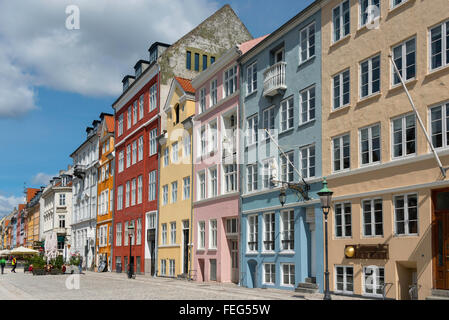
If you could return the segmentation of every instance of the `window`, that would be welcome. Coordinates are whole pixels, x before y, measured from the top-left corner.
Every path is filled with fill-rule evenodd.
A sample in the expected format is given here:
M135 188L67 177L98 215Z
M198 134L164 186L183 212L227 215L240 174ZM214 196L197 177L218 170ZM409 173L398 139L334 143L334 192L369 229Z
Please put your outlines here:
M164 162L164 167L168 166L169 162L169 147L166 147L164 150L164 156L163 154Z
M119 186L117 190L117 210L122 210L123 208L123 186Z
M391 0L391 8L393 8L399 5L408 1L409 0Z
M282 272L282 284L288 286L295 286L295 265L293 264L281 264Z
M168 185L164 185L166 186L163 186L163 205L167 205L168 203Z
M209 223L209 228L210 232L209 237L209 249L217 249L217 220L210 220Z
M382 199L376 199L374 200L366 200L362 202L363 214L363 235L366 237L383 236L383 216Z
M445 104L430 109L431 129L432 143L435 148L440 148L449 146L448 140L449 134L449 103Z
M353 294L354 274L353 267L349 266L336 266L335 269L335 291L338 292L342 293Z
M203 59L202 64L202 68L203 66L202 70L206 70L208 65L207 64L208 59L207 55L203 55L202 58L203 58L202 61Z
M248 95L256 91L257 89L257 62L253 63L247 67L247 95Z
M178 142L176 142L172 144L172 163L177 163L178 161L178 157L179 153L178 148Z
M225 98L231 95L235 92L237 91L237 65L236 65L224 72L224 96Z
M372 23L377 19L379 18L380 14L380 0L359 0L360 2L360 15L359 26L361 27ZM370 8L370 6L377 7L378 11L373 13L373 9Z
M138 179L138 188L137 203L140 204L142 203L143 185L143 176L139 176Z
M360 97L363 98L371 95L375 93L380 92L380 55L371 58L365 61L360 64L360 85L361 83L360 92Z
M285 131L289 129L293 128L294 122L293 117L294 119L294 101L293 97L291 97L281 102L280 109L280 126L281 132ZM274 128L269 128L272 129Z
M130 233L128 228L129 224L129 222L125 222L124 229L125 229L124 236L124 245L127 246L129 245L129 241Z
M302 63L315 56L315 23L312 23L300 31L300 60L299 58L300 63Z
M395 213L395 235L418 235L418 198L417 194L412 194L410 195L403 195L394 197Z
M256 115L249 117L247 120L247 145L251 145L256 143L258 140L258 115Z
M191 52L189 51L187 51L186 56L186 69L191 70Z
M263 189L268 189L274 187L274 185L271 180L272 180L273 176L273 171L274 171L276 167L276 163L274 158L270 158L270 159L263 160L263 169L262 173L263 177Z
M218 195L217 173L217 168L215 167L210 169L209 170L209 197L214 197Z
M258 216L256 215L251 215L253 216L248 216L248 231L249 229L248 236L248 251L250 252L254 252L258 251Z
M184 157L189 157L191 153L191 139L190 135L186 135L183 140L183 151Z
M227 193L233 192L237 191L237 165L235 164L232 164L228 165L224 165L224 192Z
M130 203L130 182L128 181L126 182L125 199L125 207L128 208Z
M174 108L175 120L175 124L179 124L180 120L180 108L179 104L176 104Z
M229 235L234 235L238 234L238 220L237 218L233 218L231 219L227 219L226 222L226 233Z
M133 125L137 123L138 111L138 103L136 100L133 105Z
M206 111L206 90L207 89L203 88L200 90L200 94L199 103L200 113L202 113Z
M431 43L430 52L430 69L434 70L449 64L449 20L435 27L430 30L430 45Z
M335 110L350 103L350 71L349 69L340 73L333 77L333 109Z
M273 135L273 131L275 128L275 106L271 106L273 107L268 108L263 111L263 129L267 129L270 133L272 135ZM268 139L269 139L269 135L265 132L265 138Z
M273 263L265 263L264 265L263 263L264 269L264 284L269 284L274 285L275 283L275 264Z
M130 143L127 147L126 154L127 152L126 156L127 156L126 166L127 168L131 166L131 145Z
M374 296L383 297L384 274L384 267L369 266L371 267L363 267L363 295Z
M157 134L157 128L156 128L150 131L150 156L155 155L157 152L157 140L156 142Z
M157 105L157 83L150 87L150 91L149 98L150 96L149 110L150 112L156 109Z
M341 204L335 204L335 234L336 238L348 237L352 237L352 220L351 207L351 203L343 203Z
M301 107L300 114L300 124L306 123L315 119L315 87L311 87L311 88L305 90L300 93L300 103Z
M135 177L132 181L131 190L131 206L134 206L136 203L136 180Z
M161 261L161 274L162 276L166 276L166 261L167 260L163 259Z
M59 228L65 228L65 215L59 215Z
M153 201L156 200L156 178L157 171L153 171L149 173L149 201Z
M415 78L416 74L416 40L417 39L413 38L393 48L393 58L395 63L404 82ZM394 85L400 84L400 80L397 74L393 65L392 64L393 84Z
M182 199L185 200L190 198L190 177L187 177L183 179L184 184L183 185L184 189L183 187Z
M282 154L280 155L281 161L281 179L282 181L293 182L294 178L294 171L293 173L294 167L293 169L294 163L294 152L292 151L290 152L284 154L286 155Z
M127 129L130 129L132 125L132 106L130 106L128 107L127 116Z
M110 198L109 203L110 201L110 207L109 209L112 213L113 211L113 201L114 193L112 189L111 189L110 193L108 189L108 191L110 195Z
M119 173L122 172L123 172L124 168L124 151L121 151L119 154L119 160L118 169Z
M199 61L200 55L197 53L194 54L194 60L195 58L194 63L195 71L199 71L200 67L199 69Z
M198 228L199 232L198 237L199 240L198 245L198 249L204 249L205 247L205 222L203 221L199 221L198 224Z
M204 156L206 155L207 151L207 141L206 132L206 128L204 125L201 129L200 133L201 149L201 155Z
M310 178L315 177L315 146L311 146L304 148L300 149L300 163L301 173L303 178Z
M137 218L136 235L136 245L141 245L142 235L142 222L140 217L138 220Z
M362 129L360 131L360 143L361 161L362 165L377 163L381 161L380 138L380 125L376 125L371 127Z
M116 226L116 246L121 246L122 244L122 223L118 223Z
M215 57L212 56L210 59L212 65L215 61Z
M143 136L138 139L138 161L139 161L143 160Z
M166 245L167 243L167 224L165 223L161 225L161 239L162 245Z
M393 158L398 158L406 156L416 154L416 122L415 115L413 114L411 115L403 116L399 118L392 120L392 128Z
M66 195L64 194L59 194L59 205L61 206L65 206L66 204Z
M142 119L144 115L144 96L143 93L140 97L139 102L139 119Z
M169 276L174 277L175 275L175 261L174 259L170 259L169 262Z
M272 251L274 250L275 230L275 214L273 213L268 213L264 214L264 230L263 245L264 251Z
M122 135L123 133L123 121L124 117L122 113L119 117L118 126L118 136Z
M217 91L217 79L216 79L212 81L211 82L210 101L210 106L214 106L218 102Z
M172 222L170 225L171 231L170 229L170 234L171 244L176 244L176 222Z
M258 175L257 164L247 165L247 192L252 192L257 190L258 186Z
M288 210L290 211L285 211L281 213L281 249L286 251L290 250L294 250L294 233L295 235L294 228L295 219L294 216L294 210Z
M209 124L208 132L209 130L209 141L211 142L209 146L211 152L213 151L217 151L218 149L218 138L217 123L218 122L214 121Z
M349 0L345 0L333 9L333 41L336 42L350 33L350 11Z
M342 171L343 170L350 169L350 136L351 135L347 134L333 139L333 168L334 172Z
M177 201L177 184L178 186L177 180L176 182L172 182L172 203L176 203Z
M205 176L205 172L203 172L198 174L199 186L199 194L200 200L205 199L206 197L206 185Z

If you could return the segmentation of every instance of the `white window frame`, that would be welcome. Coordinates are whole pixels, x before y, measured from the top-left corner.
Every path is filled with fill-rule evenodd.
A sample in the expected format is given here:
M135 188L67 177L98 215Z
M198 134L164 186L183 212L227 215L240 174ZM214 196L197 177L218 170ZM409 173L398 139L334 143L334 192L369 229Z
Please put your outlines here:
M334 291L339 293L348 294L354 294L354 266L336 265L334 267ZM343 290L338 290L337 281L337 268L342 268L343 270ZM352 269L352 291L348 290L348 283L349 285L348 278L348 269Z
M275 121L276 121L275 109L276 105L273 105L263 110L263 114L262 112L263 118L262 128L264 131L264 135L267 140L269 139L269 136L265 131L266 128L270 133L272 135L275 133L272 131L276 129Z
M208 182L208 197L210 198L218 196L218 170L217 166L213 166L208 169L209 172L208 177L209 181ZM213 173L215 173L215 177L214 175Z
M407 2L409 0L399 0L400 2L396 4L395 3L396 0L390 0L390 9L396 8L397 7Z
M140 138L139 136L138 143L138 159L137 161L139 162L143 160L143 136L141 136Z
M294 209L287 210L281 211L281 220L280 228L281 242L281 251L294 252L295 248L295 218ZM289 242L286 246L283 241L293 241L293 243ZM288 237L285 236L288 235Z
M133 178L131 182L131 206L137 205L136 204L136 182L137 184L136 178Z
M382 289L382 285L378 283L378 277L380 277L380 269L383 269L383 281L385 284L385 267L377 266L363 266L362 269L362 290L363 288L362 294L363 296L376 297L383 297L383 294L374 293L379 289ZM365 277L367 269L369 269L373 270L374 275L373 280L373 293L367 293L366 290L367 285L366 283L366 279Z
M258 124L258 113L254 115L247 118L247 145L250 146L255 145L258 141L258 129L259 131Z
M163 166L165 167L169 165L169 146L168 146L164 149L163 160Z
M263 266L263 284L268 285L275 285L276 279L276 264L274 263L264 263ZM270 280L271 281L267 281L266 277L268 273ZM266 268L269 267L269 269Z
M218 223L217 219L212 219L210 220L209 221L209 250L216 250L218 245Z
M316 25L315 21L300 30L299 35L299 63L301 64L306 62L315 57L316 53ZM306 36L306 40L303 39L303 35L304 31L307 35ZM306 52L306 56L304 59L303 54L305 52ZM311 38L313 38L313 44L311 44ZM313 47L313 54L311 54L311 50ZM313 27L313 34L311 31Z
M191 154L191 136L189 135L185 135L183 139L183 153L184 157L189 157Z
M170 225L170 243L173 245L177 244L176 243L176 222L171 222Z
M131 128L132 124L132 106L131 104L128 108L127 115L127 129L129 130Z
M367 0L368 2L367 9L365 10L370 11L368 10L370 6L377 6L379 10L379 16L373 17L370 16L370 12L367 13L367 19L365 23L363 23L363 14L367 12L362 12L362 1L365 1L363 0L359 0L358 2L359 20L358 24L359 28L361 28L368 25L373 23L380 18L381 3L380 5L381 0ZM378 1L378 5L375 4L374 1Z
M138 178L138 185L137 200L137 204L141 204L143 201L143 177L141 174Z
M137 122L138 118L138 101L136 101L138 100L134 101L133 106L133 124L134 126Z
M281 285L284 287L295 287L296 283L295 285L296 278L295 275L295 264L293 263L282 263L280 264L281 278ZM284 267L288 267L288 283L285 283L285 272ZM293 271L292 269L293 267Z
M161 225L161 241L162 245L167 245L167 225L168 224L164 223L162 224Z
M335 239L339 239L352 238L353 229L352 220L352 203L350 202L343 202L339 203L335 203L333 208L334 214L334 233ZM350 222L351 230L351 234L349 235L346 234L346 228L348 225L345 220L345 216L348 215L345 211L347 205L349 205L350 211L349 215L351 216ZM341 206L341 225L342 235L338 235L337 230L338 225L337 224L337 206Z
M381 93L382 73L382 67L381 54L379 53L369 58L364 60L359 63L359 79L360 83L359 88L359 98L360 100L365 99L377 94ZM373 79L373 60L377 58L379 58L379 91L373 91L373 86L374 82ZM363 95L362 65L365 63L368 63L368 83L367 81L368 89L368 93L365 95Z
M281 101L280 106L280 113L279 120L280 120L279 124L280 132L284 132L294 128L294 96L291 96ZM285 123L285 129L283 125L283 124ZM284 112L285 114L285 119L284 116Z
M129 168L131 165L131 144L128 144L126 148L126 168Z
M121 136L123 133L123 125L124 117L123 113L119 116L118 123L118 136Z
M255 164L251 164L247 165L246 169L247 173L246 180L247 178L247 193L249 193L254 192L258 190L258 168L257 163L253 163Z
M280 160L281 166L280 170L281 178L282 181L291 182L295 181L294 180L294 166L295 162L294 151L289 151L291 152L285 152L285 156L284 154L280 154ZM286 155L288 157L288 161L286 157Z
M299 94L300 103L299 106L299 123L300 125L308 123L315 120L316 116L316 88L314 84L313 86L301 91ZM307 119L305 120L304 121L303 116L304 112L307 116ZM303 97L304 93L307 97L307 98L304 102ZM311 114L313 110L313 118ZM313 98L312 95L312 91L313 93ZM305 106L305 111L304 109Z
M247 218L247 226L248 230L247 235L247 252L250 253L255 253L259 251L259 216L257 215L249 215ZM250 248L253 246L255 249ZM254 242L254 245L253 243L249 242Z
M332 77L332 110L337 110L346 106L350 105L351 99L351 93L350 72L350 68L348 68L337 74ZM336 106L335 101L335 81L338 76L339 86L339 91L338 106ZM345 84L346 83L348 84L349 88L347 95L349 96L348 102L344 104L345 100L344 102L345 91L344 90ZM345 76L346 72L348 75L347 80L345 83Z
M273 157L265 159L262 162L262 190L266 190L274 188L274 184L271 183L272 173L272 164L274 164L276 168L277 167L276 163L276 159Z
M332 168L333 172L339 172L350 171L351 169L351 146L350 133L347 133L340 136L336 137L332 139ZM348 168L344 168L344 158L345 160L344 154L345 146L344 141L345 137L348 137L349 144L345 147L349 148L349 166ZM335 159L335 150L336 152L335 141L338 140L340 145L339 149L340 157L339 159ZM335 161L338 161L340 165L340 169L336 171L335 165Z
M164 185L163 188L163 205L167 205L168 203L168 185Z
M447 40L446 33L448 32L448 28L449 20L447 20L434 26L430 28L429 29L428 33L429 53L429 71L434 71L447 67L449 64L449 59L447 59L447 53L444 51L449 50L449 49L445 49L447 48ZM437 29L435 28L440 28L441 34L441 56L442 54L441 62L441 66L436 67L432 68L432 59L433 55L432 48L432 30Z
M263 243L263 252L274 252L276 248L276 216L275 212L268 212L263 214L263 235L262 239ZM268 222L268 226L267 223L266 219L267 215L270 219ZM269 245L264 242L272 242Z
M247 96L248 96L257 91L257 61L256 61L247 66L247 72Z
M215 79L210 82L210 105L211 107L216 105L218 102L218 83L217 79Z
M402 67L399 69L397 62L396 64L402 77L405 83L406 82L412 81L416 79L417 73L417 51L416 53L417 47L417 41L416 37L412 37L391 48L392 57L396 62L395 55L395 49L400 47L401 51L401 63ZM410 41L414 41L414 52L413 50L414 58L414 77L408 77L407 68L408 70L407 59L407 45ZM391 87L396 87L401 85L401 82L399 78L397 78L397 83L395 83L396 71L394 67L393 63L390 62L391 66Z
M199 113L203 113L205 112L207 107L206 104L206 88L201 88L199 92Z
M384 213L383 215L384 210L383 199L381 198L376 198L372 199L363 199L361 202L361 210L362 230L362 234L364 238L383 238L384 234ZM375 203L380 201L381 207L381 216L382 234L376 234L376 224L378 224L375 219L376 210L375 209ZM370 223L371 235L367 235L366 232L365 225L367 225L367 222L365 220L365 202L369 202L370 208L370 217L371 221Z
M350 2L349 0L345 0L340 2L337 6L332 9L332 43L335 43L339 41L347 36L351 34L351 27L349 27L349 33L347 34L344 33L344 27L343 16L344 18L343 11L343 4L348 1L349 19L349 26L351 25L350 8L351 10ZM336 9L339 8L339 27L340 33L339 31L338 39L335 38L335 30L336 32L334 17L334 10Z
M198 224L198 245L197 249L199 250L203 250L205 249L206 237L205 225L205 221L199 221Z
M167 275L166 272L166 259L162 259L160 260L161 262L161 276L165 276Z
M148 196L149 201L155 201L156 199L156 189L157 183L156 185L157 175L157 170L156 170L149 172L149 198Z
M130 186L130 181L128 181L126 182L125 195L125 208L128 208L130 205L130 191L131 193Z
M227 194L235 192L238 190L238 168L236 163L232 163L234 164L223 164L222 168L223 172L223 183L222 194ZM234 171L226 172L227 168L232 166ZM231 186L233 186L233 189L231 189ZM233 182L233 184L230 183Z
M122 245L122 223L117 223L116 228L116 246L118 247Z
M137 161L137 140L135 140L132 144L132 165L134 165Z
M119 157L118 172L120 173L124 171L124 150L122 150L121 152L120 150Z
M154 84L154 85L150 87L149 100L149 113L157 108L157 83Z
M314 145L308 145L310 146L303 147L299 149L299 165L301 174L304 179L310 179L316 177L317 164L316 161L316 146ZM312 157L314 159L314 163L315 163L313 167L310 165ZM308 166L304 167L304 165L303 160L306 160ZM313 148L313 156L311 155L311 151ZM306 153L306 157L304 159L304 152ZM312 168L314 172L310 172ZM304 174L304 169L306 172L306 174Z
M190 177L187 177L183 178L183 200L186 200L190 198ZM189 183L186 183L187 182Z
M123 210L123 186L118 186L117 191L117 210Z
M198 196L199 200L203 200L207 198L206 181L206 172L207 171L203 170L199 172L197 177L198 181L198 188L197 193L198 191ZM204 179L203 180L200 178L204 177Z
M448 116L449 118L449 112L448 114L447 109L449 109L449 101L429 108L429 124L430 138L432 139L432 143L435 149L444 149L449 147L449 139L447 139L447 135L449 132L448 128L446 130L449 121ZM441 118L437 121L441 121L441 125L442 131L441 130L442 140L442 146L439 146L439 147L435 145L433 139L435 135L433 131L433 122L437 122L432 120L432 111L436 109L441 107Z
M218 124L216 120L212 120L214 121L210 121L207 125L207 135L210 142L209 144L208 142L208 148L207 148L209 152L216 152L218 149Z
M227 69L223 74L223 97L225 98L232 95L233 94L238 90L238 75L237 64L235 64L235 65Z
M143 118L144 116L144 96L143 93L140 97L139 102L139 120Z
M177 201L177 197L178 199L177 195L178 187L177 189L178 183L179 182L175 181L171 183L172 190L171 203L176 203Z
M360 158L359 163L361 167L364 166L368 166L381 163L382 161L382 142L381 125L378 123L373 125L359 129L359 156ZM377 161L373 161L373 140L372 131L375 126L379 126L379 160ZM363 164L362 149L362 130L368 130L368 145L369 159L368 163Z
M416 156L417 152L417 134L416 117L414 113L403 115L399 117L393 118L391 121L391 159L393 160ZM414 136L415 152L413 153L407 154L407 143L412 141L407 141L407 118L412 117L414 118ZM394 122L398 120L402 121L401 122L401 137L402 156L395 156L395 139Z
M157 128L154 128L154 129L150 131L150 146L149 151L151 157L157 153L157 140L156 142L157 134Z
M172 163L177 163L179 159L179 155L178 142L173 142L171 150L172 150L171 159Z
M412 237L419 236L420 231L419 224L420 221L419 216L419 193L410 193L406 194L395 195L393 198L393 212L394 216L393 220L394 226L394 237L405 237L410 236ZM413 196L416 197L417 201L416 212L417 210L417 216L416 220L417 228L417 233L410 233L410 229L409 224L410 220L409 217L409 213L408 198ZM404 200L404 208L403 206L404 214L404 233L399 234L397 228L397 216L396 209L397 211L396 203L396 199L403 196Z

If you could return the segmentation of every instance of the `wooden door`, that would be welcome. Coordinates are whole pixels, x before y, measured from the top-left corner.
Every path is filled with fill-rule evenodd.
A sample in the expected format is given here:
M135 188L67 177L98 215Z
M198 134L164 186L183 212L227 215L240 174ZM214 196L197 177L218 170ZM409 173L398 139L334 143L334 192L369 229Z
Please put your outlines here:
M445 190L434 193L433 198L434 209L432 227L433 258L434 274L434 289L449 290L449 190Z
M238 283L239 279L239 260L238 241L236 240L231 240L231 281L234 283Z

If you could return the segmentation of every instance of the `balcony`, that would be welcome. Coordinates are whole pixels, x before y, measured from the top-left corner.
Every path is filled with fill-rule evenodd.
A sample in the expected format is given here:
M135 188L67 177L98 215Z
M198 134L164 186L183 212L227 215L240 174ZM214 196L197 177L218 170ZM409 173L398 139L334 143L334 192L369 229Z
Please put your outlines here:
M227 158L232 156L236 154L237 146L237 137L236 135L237 131L232 132L234 133L229 133L225 135L224 135L222 143L223 146L222 151L222 159Z
M86 173L87 167L86 165L77 164L74 168L74 175L79 178L82 179L83 179Z
M268 68L264 73L264 91L263 93L265 97L269 96L270 97L274 96L282 92L287 89L286 82L286 68L287 62L281 61Z

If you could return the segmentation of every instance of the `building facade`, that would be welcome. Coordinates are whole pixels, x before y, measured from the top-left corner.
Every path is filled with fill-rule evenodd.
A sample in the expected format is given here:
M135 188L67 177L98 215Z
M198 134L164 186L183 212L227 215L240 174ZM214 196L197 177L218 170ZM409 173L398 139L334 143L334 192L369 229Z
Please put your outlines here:
M112 242L113 238L112 233L112 216L114 200L113 186L114 187L113 181L115 165L114 140L114 115L103 113L100 116L101 123L99 129L99 152L98 175L97 197L98 201L97 210L96 237L96 242L95 263L98 269L103 263L106 270L111 270L112 264Z
M314 3L275 31L240 58L242 73L240 89L240 102L242 107L240 111L241 126L245 133L245 139L241 139L241 180L242 192L240 225L241 229L241 285L248 287L276 288L293 290L308 281L322 292L323 288L323 217L317 193L321 188L321 61L321 20L320 1ZM286 189L287 183L301 183L304 194ZM281 207L279 196L282 191L286 191L286 203ZM271 134L276 144L267 132Z
M38 250L40 249L39 229L40 211L40 200L42 193L43 189L36 189L37 191L33 196L27 203L26 208L27 230L27 234L26 247L31 249Z
M98 185L97 166L99 162L99 130L100 120L94 120L91 127L86 127L86 140L70 155L73 160L73 213L71 223L72 236L71 241L71 254L80 254L83 258L83 268L93 270L95 263L95 249L96 231L97 209L97 195Z
M449 184L438 167L417 117L398 78L393 71L391 54L401 73L419 114L443 165L447 167L449 160L447 146L447 128L448 92L444 89L449 82L449 38L449 17L447 1L369 1L381 15L367 15L365 2L332 0L322 8L323 28L322 32L323 60L322 72L323 84L323 151L323 173L328 177L329 187L335 193L329 223L329 262L331 290L339 293L398 299L425 298L431 294L432 289L449 289L449 278L446 243L448 238L447 209ZM347 246L355 248L355 253L345 254Z

